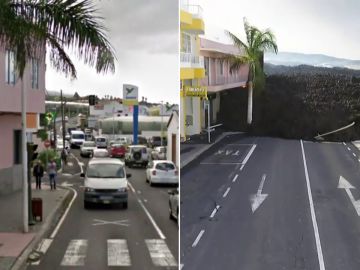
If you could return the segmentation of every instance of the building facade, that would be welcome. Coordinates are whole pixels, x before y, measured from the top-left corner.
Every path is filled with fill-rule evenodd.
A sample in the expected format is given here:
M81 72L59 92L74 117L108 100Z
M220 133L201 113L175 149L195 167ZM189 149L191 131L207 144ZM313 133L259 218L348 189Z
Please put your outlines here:
M171 115L167 125L167 143L168 141L167 147L167 151L166 156L167 154L167 160L172 160L176 165L179 169L180 162L179 161L179 151L178 147L180 143L179 126L179 118L178 111L174 110Z
M200 54L200 40L199 35L204 34L205 30L202 14L202 7L195 2L190 0L180 0L180 45L180 91L181 101L180 105L182 110L180 129L181 136L184 140L187 136L200 133L201 131L202 113L201 115L202 102L207 99L206 87L200 85L201 80L205 75L204 58Z
M200 38L200 55L204 57L205 75L201 80L200 84L206 87L210 113L210 125L222 124L218 122L217 116L220 110L220 102L221 94L230 89L237 89L240 91L247 91L246 85L248 78L248 65L244 65L237 71L230 72L230 64L228 60L226 60L227 56L232 55L240 55L244 52L239 51L239 49L233 45L213 41L205 38ZM203 109L202 111L201 124L202 128L206 128L208 125L208 111Z
M8 49L0 48L0 147L1 151L0 160L0 194L4 194L21 189L22 182L21 169L22 158L21 153L21 81L18 76L15 66L15 52ZM40 127L39 114L45 112L45 53L40 59L32 58L27 64L24 74L24 85L26 93L27 129L28 140L30 141L32 137L32 133L36 132Z

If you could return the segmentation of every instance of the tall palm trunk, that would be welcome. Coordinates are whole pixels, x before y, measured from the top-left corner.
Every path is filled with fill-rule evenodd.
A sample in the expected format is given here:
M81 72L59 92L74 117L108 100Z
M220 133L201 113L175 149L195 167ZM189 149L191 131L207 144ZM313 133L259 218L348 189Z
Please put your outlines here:
M254 82L250 81L248 83L248 105L247 120L247 124L250 125L252 124L252 120L253 106L253 83Z

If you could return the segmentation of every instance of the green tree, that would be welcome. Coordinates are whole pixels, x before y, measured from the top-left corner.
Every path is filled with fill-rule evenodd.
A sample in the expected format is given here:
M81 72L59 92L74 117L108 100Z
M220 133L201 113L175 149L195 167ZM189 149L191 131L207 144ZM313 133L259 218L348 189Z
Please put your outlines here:
M278 49L274 35L270 29L262 31L255 27L250 25L244 17L244 28L246 36L246 42L241 41L237 36L230 32L226 31L229 36L232 40L234 44L244 54L237 56L235 55L229 56L230 68L230 73L239 70L242 65L246 64L249 66L248 81L247 83L248 87L248 108L247 123L252 125L253 97L253 90L255 87L255 82L260 82L264 80L263 63L263 56L265 51L272 51L277 53Z
M114 51L105 34L106 30L102 23L103 18L99 17L91 0L0 0L0 45L12 48L16 53L16 64L20 78L23 77L25 67L28 60L34 57L39 59L43 59L46 46L49 53L51 65L57 70L71 76L72 78L76 78L77 73L75 67L66 50L68 49L86 64L96 68L97 72L105 72L110 71L114 72L115 68L115 56Z

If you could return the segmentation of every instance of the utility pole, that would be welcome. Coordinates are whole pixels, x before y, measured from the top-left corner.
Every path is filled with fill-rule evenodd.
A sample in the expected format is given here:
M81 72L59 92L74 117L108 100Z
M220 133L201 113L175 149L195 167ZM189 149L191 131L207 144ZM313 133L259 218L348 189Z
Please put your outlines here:
M22 167L23 193L23 233L27 233L29 229L28 226L29 225L28 212L29 205L28 200L28 172L27 149L27 143L26 128L27 124L26 119L26 105L27 97L25 89L25 85L24 81L27 75L23 75L21 82L21 125L22 129L21 136Z
M61 89L61 112L62 128L62 136L63 146L63 150L65 150L65 135L66 137L65 128L65 122L64 109L64 105L62 91Z
M161 118L161 137L160 135L161 139L161 146L163 146L163 101L161 101L161 106L160 110Z

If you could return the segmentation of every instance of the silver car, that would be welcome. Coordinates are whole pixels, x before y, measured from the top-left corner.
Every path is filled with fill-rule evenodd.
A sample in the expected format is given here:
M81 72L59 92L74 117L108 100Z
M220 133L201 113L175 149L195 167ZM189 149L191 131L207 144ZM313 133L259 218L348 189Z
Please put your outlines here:
M82 157L87 156L85 157L89 157L93 156L93 153L96 148L95 142L91 141L86 141L81 145L80 150L80 154Z

